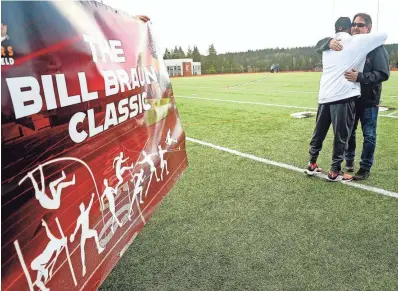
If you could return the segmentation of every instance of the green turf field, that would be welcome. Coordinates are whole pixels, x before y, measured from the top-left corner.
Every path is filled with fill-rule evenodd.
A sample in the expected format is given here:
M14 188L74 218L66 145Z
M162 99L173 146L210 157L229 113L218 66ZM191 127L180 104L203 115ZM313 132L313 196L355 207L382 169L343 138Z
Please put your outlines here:
M315 123L315 118L295 119L290 114L302 111L316 112L320 73L259 74L210 76L172 79L177 105L187 137L250 155L240 156L187 140L189 168L167 196L102 286L101 290L398 290L398 199L382 195L375 192L398 193L398 110L380 112L375 163L369 180L357 184L364 185L363 189L340 183L331 183L319 178L309 178L301 173L285 167L304 168L308 161L308 146ZM398 72L392 72L389 80L383 84L382 105L398 108ZM327 170L330 165L333 133L330 131L318 162ZM359 127L356 167L358 167L362 141Z

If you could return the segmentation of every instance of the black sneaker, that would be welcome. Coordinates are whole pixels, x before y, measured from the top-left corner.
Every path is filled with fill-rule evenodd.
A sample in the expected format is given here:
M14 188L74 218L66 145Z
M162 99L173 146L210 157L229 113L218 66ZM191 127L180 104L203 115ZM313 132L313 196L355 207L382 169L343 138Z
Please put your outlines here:
M353 178L355 180L363 180L368 178L370 174L370 171L362 168L360 168Z
M346 167L345 165L346 172L352 172L350 173L354 172L354 161L346 161Z

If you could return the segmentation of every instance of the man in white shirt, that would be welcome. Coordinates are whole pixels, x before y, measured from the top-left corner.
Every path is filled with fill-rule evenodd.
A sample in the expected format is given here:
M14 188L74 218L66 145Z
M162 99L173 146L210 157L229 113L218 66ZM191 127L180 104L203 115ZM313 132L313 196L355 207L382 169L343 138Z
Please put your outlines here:
M355 118L355 100L360 97L361 92L359 83L350 82L345 78L344 73L354 68L362 73L365 63L365 58L368 53L385 42L388 35L384 33L376 33L351 36L351 20L347 17L340 17L335 24L335 29L336 33L335 38L341 41L345 49L341 51L328 50L323 52L322 63L323 61L323 72L320 83L320 87L318 101L319 105L318 109L315 129L310 143L309 156L309 163L306 173L312 175L323 172L316 162L324 140L331 124L332 124L334 133L334 140L332 161L331 168L328 173L328 180L333 181L352 181L352 176L344 174L341 170L341 164L344 158L344 150L353 127Z

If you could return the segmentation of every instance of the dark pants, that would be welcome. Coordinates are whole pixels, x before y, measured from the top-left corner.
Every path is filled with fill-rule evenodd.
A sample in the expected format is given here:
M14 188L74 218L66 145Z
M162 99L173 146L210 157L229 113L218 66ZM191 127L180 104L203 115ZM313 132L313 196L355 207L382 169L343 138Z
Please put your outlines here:
M376 134L377 122L379 107L364 107L357 103L356 109L357 111L353 130L346 149L345 158L347 163L354 163L356 144L356 130L358 126L359 121L361 121L362 130L364 139L360 163L360 167L367 170L370 170L373 164L376 145Z
M332 123L334 134L333 153L332 158L331 171L341 173L341 164L344 159L344 152L354 124L355 118L355 101L349 101L349 102L334 104L320 104L318 108L315 130L314 130L312 139L310 143L310 149L309 151L310 161L315 163L322 148L323 142L326 136L330 126Z

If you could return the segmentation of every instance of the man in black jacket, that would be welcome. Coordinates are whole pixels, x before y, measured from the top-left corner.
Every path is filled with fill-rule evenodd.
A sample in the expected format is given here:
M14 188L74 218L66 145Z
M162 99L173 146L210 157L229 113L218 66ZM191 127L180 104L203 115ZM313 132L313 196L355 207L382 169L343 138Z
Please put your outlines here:
M354 172L354 163L356 144L356 131L359 121L361 122L363 135L364 139L360 164L360 168L353 178L356 180L362 180L368 178L374 159L374 154L376 146L376 134L377 122L382 86L382 82L388 80L390 74L389 65L389 56L384 46L379 46L367 55L363 73L353 70L345 73L346 80L353 82L360 82L361 86L361 96L356 103L356 117L353 130L346 149L345 156L347 172ZM372 21L370 15L363 13L355 14L352 24L352 35L359 34L370 33L372 26ZM343 49L339 41L331 38L326 38L318 42L316 48L318 52L329 49L338 50Z

